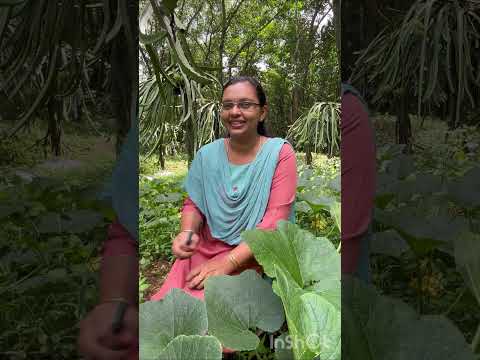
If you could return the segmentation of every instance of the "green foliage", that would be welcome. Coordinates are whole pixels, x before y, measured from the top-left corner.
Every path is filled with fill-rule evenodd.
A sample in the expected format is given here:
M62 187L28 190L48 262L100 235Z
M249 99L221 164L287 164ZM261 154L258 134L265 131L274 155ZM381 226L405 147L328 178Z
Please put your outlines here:
M478 248L480 243L478 238L480 207L477 188L480 180L480 171L476 160L480 154L475 144L478 138L477 128L460 128L453 131L446 131L444 126L437 122L428 124L429 130L420 130L414 143L426 148L410 156L403 154L401 145L381 147L377 152L379 173L374 216L374 235L371 245L375 268L389 268L389 271L377 270L374 274L374 280L381 286L383 291L397 295L416 307L421 314L443 313L453 320L458 329L447 324L446 319L429 317L433 325L444 330L443 336L449 336L454 339L458 352L468 359L472 358L471 352L464 350L462 338L471 340L470 348L478 352L480 321L478 316L466 320L459 314L463 312L478 313L480 303L476 284L480 283ZM420 327L431 326L424 322ZM446 352L436 357L448 356ZM412 340L412 346L419 345Z
M280 328L285 320L282 304L279 298L273 294L270 284L266 281L261 280L258 274L249 269L238 276L218 276L207 279L205 290L205 301L207 312L209 334L216 336L224 346L234 350L251 350L257 348L259 341L258 337L248 329L260 328L265 331L274 332Z
M171 242L178 232L180 228L180 210L185 194L181 188L181 179L177 179L166 181L162 179L143 177L140 182L140 211L139 215L140 231L140 236L139 249L142 259L141 266L147 266L158 257L172 259L171 248Z
M329 156L338 155L339 151L340 137L340 103L320 102L313 105L307 113L296 120L294 124L290 127L287 137L293 139L298 146L304 148L307 146L313 149L315 153L322 151L326 152Z
M318 164L312 169L299 165L299 177L297 186L296 217L297 222L302 228L307 229L317 236L321 236L329 238L336 247L340 245L340 177L340 162L338 158L330 158L322 157Z
M252 230L244 233L244 237L267 274L273 278L273 287L252 270L248 270L237 276L218 276L209 278L205 285L205 303L192 297L177 289L172 289L162 301L140 304L140 355L142 359L156 358L175 342L184 341L171 351L187 354L192 351L190 343L195 343L198 351L212 351L212 359L221 355L211 348L217 343L236 350L252 350L258 347L260 341L253 332L258 328L271 333L278 331L284 321L283 305L292 340L295 359L312 359L318 355L333 359L339 359L340 353L340 256L328 239L316 237L292 224L281 222L278 230L271 232ZM318 263L318 256L326 260ZM172 324L171 329L164 324ZM208 333L209 337L199 337Z
M192 297L179 289L172 289L162 301L151 301L140 304L140 358L146 360L166 357L166 353L171 353L183 359L198 357L198 354L205 354L210 359L221 359L221 341L227 346L232 346L237 349L255 349L259 340L250 330L257 327L275 331L279 329L284 320L281 303L271 289L268 283L252 270L248 270L237 276L222 276L208 279L205 285L205 302ZM234 290L234 293L223 291L225 288ZM258 293L246 290L257 289ZM209 336L205 336L208 330Z
M375 38L361 54L357 61L353 81L366 77L368 82L377 85L372 102L390 102L402 93L413 92L417 98L419 116L422 111L422 107L426 104L438 105L447 102L448 98L454 96L456 101L453 124L459 125L462 121L461 114L462 107L469 105L474 108L477 102L472 88L480 86L478 68L475 57L476 49L480 36L478 29L480 20L477 14L480 8L477 1L461 1L417 0L403 18L400 24L394 21Z
M2 49L2 74L8 74L0 79L1 96L0 101L2 108L9 108L2 115L4 120L10 120L6 134L1 134L3 143L5 137L15 135L35 122L48 125L45 137L45 144L49 141L53 152L58 155L62 147L62 128L67 122L83 120L89 122L92 128L96 128L91 119L90 112L93 108L96 113L101 113L99 100L108 90L110 68L106 63L103 56L98 56L99 52L118 39L118 34L123 33L122 38L128 55L122 59L126 64L134 56L133 31L129 17L128 1L117 3L111 0L105 0L102 7L83 1L71 2L4 1L0 9L0 45ZM123 104L123 96L119 101L129 110L128 100ZM92 94L95 89L96 99Z
M77 325L97 300L97 287L98 253L101 242L106 238L106 227L113 219L113 214L110 208L95 200L92 185L85 182L81 185L38 178L29 183L10 178L1 180L0 189L0 253L2 253L0 275L1 293L0 340L2 344L2 351L9 351L25 358L55 354L63 358L71 358L76 356L77 352L74 339L78 333Z
M311 359L317 356L333 359L340 359L341 350L340 341L340 257L333 245L327 238L318 238L295 225L285 222L279 222L276 232L264 232L256 230L251 230L244 233L243 237L268 276L273 278L273 290L282 300L285 310L290 335L293 340L293 351L296 359Z
M423 359L430 356L436 359L460 359L471 360L476 359L460 331L445 316L435 315L419 316L413 309L402 301L381 295L371 286L367 286L357 279L345 277L342 281L342 325L344 346L342 350L342 355L348 358L375 359L403 359L407 356L412 359ZM447 343L449 346L441 346Z
M195 0L177 4L172 22L146 2L141 4L140 35L144 67L141 78L142 88L149 86L152 95L148 101L146 97L141 97L143 112L140 137L145 153L151 153L164 148L165 153L185 152L191 157L200 146L222 135L222 127L218 111L222 85L228 78L238 75L251 75L260 79L266 89L270 113L267 125L273 135L285 137L288 127L299 115L298 111L292 112L292 101L298 104L298 110L311 107L315 101L336 101L338 97L338 66L332 21L320 30L320 19L332 12L327 2L307 2L271 0L259 3L244 1L233 3L216 1L209 3ZM159 87L167 90L168 94L163 94ZM157 85L146 85L154 81ZM300 95L298 89L305 89Z

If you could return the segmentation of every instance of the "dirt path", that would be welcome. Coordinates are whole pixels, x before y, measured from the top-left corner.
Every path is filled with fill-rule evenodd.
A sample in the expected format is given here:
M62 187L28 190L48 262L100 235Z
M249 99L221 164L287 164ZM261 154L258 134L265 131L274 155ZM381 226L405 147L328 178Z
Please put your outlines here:
M163 283L172 265L170 262L164 259L161 259L156 262L143 271L143 274L147 280L147 283L151 286L145 291L144 296L145 300L149 299L149 298L159 290Z

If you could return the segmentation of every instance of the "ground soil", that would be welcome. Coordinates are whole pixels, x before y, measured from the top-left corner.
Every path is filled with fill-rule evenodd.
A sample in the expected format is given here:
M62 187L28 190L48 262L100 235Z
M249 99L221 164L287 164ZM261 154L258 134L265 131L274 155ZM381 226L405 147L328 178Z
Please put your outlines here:
M168 273L172 265L170 262L164 259L160 259L155 262L143 271L143 274L147 280L147 283L151 286L144 292L144 298L148 299L157 292L163 284Z

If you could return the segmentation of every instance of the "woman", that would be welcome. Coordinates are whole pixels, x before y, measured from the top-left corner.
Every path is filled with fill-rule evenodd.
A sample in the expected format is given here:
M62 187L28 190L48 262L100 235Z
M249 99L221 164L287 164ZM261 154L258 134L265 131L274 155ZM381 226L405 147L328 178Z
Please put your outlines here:
M342 273L354 275L366 282L370 282L369 253L370 227L374 205L376 164L374 132L370 123L367 107L357 90L348 84L342 84L341 144L342 178L342 212L342 251L341 258Z
M254 228L268 230L274 230L278 221L292 219L296 189L297 175L295 154L291 145L281 138L270 138L266 136L264 122L268 112L266 97L261 85L256 79L249 77L236 77L224 85L221 109L221 119L228 133L227 138L217 140L201 148L197 153L188 174L185 184L188 195L182 210L181 230L173 241L172 252L177 258L162 287L151 299L160 300L173 288L179 288L199 299L204 299L204 285L207 278L214 275L237 274L246 269L254 269L261 273L261 268L255 260L252 252L246 243L241 241L241 231ZM191 235L191 244L186 240Z
M102 198L109 199L118 218L109 228L108 235L101 252L100 285L99 303L94 307L80 323L78 342L78 349L86 360L113 360L138 359L138 241L138 204L138 174L138 123L132 119L132 125L112 176L112 180ZM117 316L123 308L123 316ZM115 319L121 319L121 323L116 323Z

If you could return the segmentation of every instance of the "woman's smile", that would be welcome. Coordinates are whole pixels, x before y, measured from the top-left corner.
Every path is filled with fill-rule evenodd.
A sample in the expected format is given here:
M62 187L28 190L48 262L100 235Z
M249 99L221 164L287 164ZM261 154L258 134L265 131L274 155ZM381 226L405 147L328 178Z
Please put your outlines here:
M242 120L231 120L230 123L230 127L233 129L241 129L246 123L246 121Z

